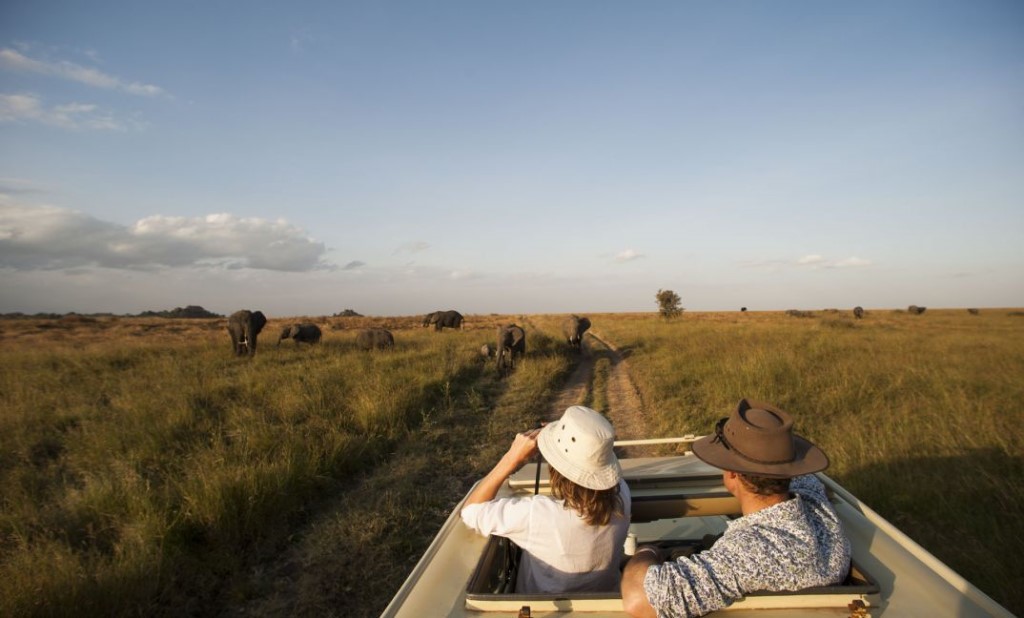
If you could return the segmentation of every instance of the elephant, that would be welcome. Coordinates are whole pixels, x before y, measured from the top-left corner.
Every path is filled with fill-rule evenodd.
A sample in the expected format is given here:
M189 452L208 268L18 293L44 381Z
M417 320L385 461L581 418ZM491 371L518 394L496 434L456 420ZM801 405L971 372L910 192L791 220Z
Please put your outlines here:
M494 356L494 350L491 345L485 343L480 347L479 352L481 359L487 359Z
M503 375L515 367L515 356L525 356L525 330L514 323L504 326L498 327L498 334L496 350L497 368L499 374Z
M435 331L441 331L444 327L453 328L461 328L464 318L460 313L454 310L449 310L445 311L437 311L427 314L424 318L422 326L434 325Z
M358 332L356 338L356 344L359 349L368 351L376 349L382 350L386 349L390 349L394 347L394 338L392 334L389 330L379 327L372 327Z
M909 305L907 312L911 314L918 315L922 314L926 311L926 307L913 305Z
M747 307L741 307L740 311L742 312L746 312L747 311Z
M236 356L240 356L246 354L251 357L255 355L257 344L257 337L266 324L267 320L263 313L259 311L239 310L230 315L227 328L231 338L233 351Z
M311 323L304 323L300 324L295 324L285 327L282 331L276 345L280 346L282 340L291 338L297 343L305 343L313 344L321 342L322 332L319 326Z
M591 324L590 320L586 317L581 317L576 315L572 315L563 321L562 327L562 331L570 347L578 351L581 349L581 344L584 333L590 328Z
M976 308L968 308L967 311L970 315L979 315L980 311Z
M862 307L860 306L856 306L853 310L853 314L856 319L861 319L864 315L864 311Z

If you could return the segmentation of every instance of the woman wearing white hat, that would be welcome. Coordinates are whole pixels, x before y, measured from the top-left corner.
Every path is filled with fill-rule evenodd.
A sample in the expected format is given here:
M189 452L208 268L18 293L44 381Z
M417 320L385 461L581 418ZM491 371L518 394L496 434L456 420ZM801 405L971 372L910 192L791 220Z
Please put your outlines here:
M619 568L630 519L630 494L613 451L614 431L606 419L594 410L581 406L571 406L559 420L539 429L518 434L510 448L487 476L479 482L467 499L461 513L464 522L482 535L492 534L509 538L523 549L516 585L516 593L555 593L581 591L618 591ZM549 465L552 494L494 500L504 481L535 454L538 448Z

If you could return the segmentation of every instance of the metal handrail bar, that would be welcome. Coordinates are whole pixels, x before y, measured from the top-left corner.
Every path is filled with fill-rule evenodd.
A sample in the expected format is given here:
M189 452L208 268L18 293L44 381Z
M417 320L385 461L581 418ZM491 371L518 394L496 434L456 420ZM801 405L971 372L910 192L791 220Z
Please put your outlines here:
M690 434L681 437L665 438L638 439L624 440L615 440L613 446L639 446L644 445L667 444L692 443L701 438L703 436L697 436Z

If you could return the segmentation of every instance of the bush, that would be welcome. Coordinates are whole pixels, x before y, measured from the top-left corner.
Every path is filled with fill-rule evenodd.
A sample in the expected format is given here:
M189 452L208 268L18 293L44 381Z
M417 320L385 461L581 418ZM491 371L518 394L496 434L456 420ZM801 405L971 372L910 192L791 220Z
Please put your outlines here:
M663 290L659 289L655 296L659 307L659 312L661 316L667 319L680 315L684 310L680 305L681 299L678 294L671 290Z

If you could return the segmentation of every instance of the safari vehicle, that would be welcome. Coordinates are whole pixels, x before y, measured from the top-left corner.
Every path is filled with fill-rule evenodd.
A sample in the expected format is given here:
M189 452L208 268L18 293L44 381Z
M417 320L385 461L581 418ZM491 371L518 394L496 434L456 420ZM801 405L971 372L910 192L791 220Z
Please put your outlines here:
M838 585L781 593L753 593L718 612L741 618L852 616L923 617L950 616L996 616L1012 618L1012 614L890 524L827 476L819 473L852 543L852 568L846 580ZM390 617L448 616L453 617L552 616L625 617L619 591L558 594L518 594L502 580L508 543L496 537L482 538L460 521L461 502L453 511L426 552L381 616ZM683 455L619 459L632 495L632 517L626 553L635 538L637 544L656 543L677 555L699 551L708 537L723 533L729 520L740 515L739 504L724 488L720 470L707 465L687 450ZM497 497L548 491L546 464L527 464L506 482ZM617 441L616 446L674 442L689 446L696 436L663 440Z

